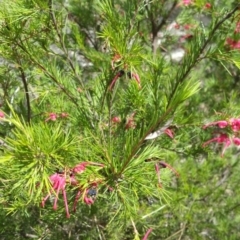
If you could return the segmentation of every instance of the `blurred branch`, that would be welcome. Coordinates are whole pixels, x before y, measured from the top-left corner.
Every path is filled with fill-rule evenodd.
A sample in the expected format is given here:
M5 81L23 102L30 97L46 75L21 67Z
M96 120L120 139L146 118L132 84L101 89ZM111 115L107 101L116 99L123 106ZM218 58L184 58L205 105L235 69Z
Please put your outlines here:
M16 60L19 66L18 65L19 72L20 70L20 75L23 85L25 93L26 98L27 110L27 122L30 123L31 117L31 112L30 99L29 94L27 81L25 73L23 69L22 64L20 59L22 58L17 54L16 58ZM17 53L17 51L15 52Z
M167 107L169 107L170 104L172 99L176 92L179 86L186 78L190 72L193 67L199 62L199 58L204 51L205 49L212 39L215 33L226 20L233 16L234 13L238 10L239 10L239 6L236 7L222 18L214 27L210 33L209 36L202 45L196 53L196 57L195 55L191 63L187 66L186 70L184 70L183 74L179 76L179 80L178 78L177 81L173 90L169 97L169 99ZM186 57L185 55L185 59L187 59L189 58L188 54ZM180 67L183 68L183 66Z

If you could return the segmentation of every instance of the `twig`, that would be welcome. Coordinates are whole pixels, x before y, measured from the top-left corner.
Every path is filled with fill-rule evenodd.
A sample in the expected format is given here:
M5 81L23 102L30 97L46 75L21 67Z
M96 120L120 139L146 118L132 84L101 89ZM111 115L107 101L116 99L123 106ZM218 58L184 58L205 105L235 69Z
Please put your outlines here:
M21 78L23 85L25 93L27 106L27 122L30 123L31 119L31 112L30 99L29 94L27 81L25 73L23 69L20 56L18 56L18 52L16 51L17 56L16 58L17 64L18 62L19 67L18 67L20 71Z
M26 78L25 73L21 65L20 65L19 69L21 74L21 78L23 83L24 88L26 97L27 109L27 122L30 123L31 117L31 111L30 100L28 88L27 82Z
M183 75L178 79L177 83L174 88L169 98L169 99L173 99L172 98L177 90L178 87L180 83L182 83L188 75L193 67L195 66L198 61L199 63L199 58L198 58L204 51L206 47L212 39L215 33L222 24L229 18L239 9L239 5L236 7L230 12L221 20L218 22L210 33L208 39L204 42L202 46L198 51L198 57L196 57L194 61L190 64ZM168 108L171 102L172 101L169 101L167 106ZM185 57L188 58L188 56Z

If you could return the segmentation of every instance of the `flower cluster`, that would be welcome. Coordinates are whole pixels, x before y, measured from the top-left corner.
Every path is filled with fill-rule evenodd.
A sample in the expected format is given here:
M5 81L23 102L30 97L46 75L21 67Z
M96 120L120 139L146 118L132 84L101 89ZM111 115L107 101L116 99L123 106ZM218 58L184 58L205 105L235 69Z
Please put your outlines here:
M226 45L231 49L236 49L240 50L240 41L239 37L240 29L240 24L239 20L236 24L236 26L234 32L234 36L235 34L234 38L232 38L228 37L226 40Z
M63 112L59 114L52 112L47 114L49 115L48 116L45 120L45 122L52 121L56 121L58 117L59 119L59 117L62 118L67 118L69 116L68 113Z
M224 144L223 149L221 154L222 158L224 154L226 149L232 144L239 146L240 144L240 139L238 136L238 135L240 132L240 118L233 118L228 121L224 120L222 120L218 121L207 124L203 126L203 129L205 129L211 126L216 126L220 129L224 129L228 130L228 132L226 131L221 130L221 132L219 133L213 138L203 143L203 147L204 147L210 143L215 142L219 144ZM229 131L229 129L232 134L228 134Z
M4 113L0 111L0 118L4 118L5 116L5 114Z
M84 172L87 166L91 165L100 167L104 167L104 165L99 163L91 162L83 162L78 164L73 168L67 171L67 170L63 171L59 171L50 176L49 178L52 185L52 191L46 195L46 197L42 200L41 204L44 208L46 200L53 194L55 198L54 200L53 209L56 210L57 208L57 202L59 198L59 193L62 192L65 207L66 215L68 219L70 217L67 199L66 190L66 185L78 187L78 191L75 198L73 210L75 211L76 209L76 205L81 195L82 195L83 201L88 205L89 205L93 204L96 198L97 192L97 188L100 181L96 181L96 180L89 183L87 187L79 182L76 178L76 175Z
M227 38L226 40L226 44L232 49L240 49L240 40L234 40L230 38Z

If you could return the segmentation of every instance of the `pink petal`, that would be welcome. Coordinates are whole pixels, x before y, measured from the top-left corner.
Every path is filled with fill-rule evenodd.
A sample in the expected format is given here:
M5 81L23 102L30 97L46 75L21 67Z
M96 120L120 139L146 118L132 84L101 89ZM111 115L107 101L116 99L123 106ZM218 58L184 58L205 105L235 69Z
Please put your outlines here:
M83 162L78 164L73 168L73 172L76 173L80 174L85 171L86 166L90 163L84 162Z
M224 147L223 148L221 155L222 158L227 148L230 146L231 142L230 140L226 142Z
M233 143L238 146L240 145L240 138L236 137L233 138Z
M59 180L58 183L58 188L57 189L55 198L53 208L55 211L57 208L57 203L59 195L59 191L62 190L64 190L65 186L65 182L66 184L65 179L66 178L63 178Z
M230 122L232 130L235 132L240 130L240 119L230 119Z
M141 88L141 84L139 75L136 73L132 73L132 75L137 82L139 87L140 88Z
M94 200L92 198L84 197L84 202L88 205L90 205L94 203Z
M219 128L223 128L227 127L228 123L227 121L223 120L222 121L218 121L207 124L203 126L203 129L205 129L210 126L217 125L218 125Z
M76 206L81 194L81 193L80 189L77 193L77 194L75 198L73 207L74 213L76 210Z
M109 87L109 90L113 90L111 89L113 88L115 84L118 79L119 78L124 75L124 71L122 70L118 72L113 79Z
M152 228L148 229L148 230L142 240L147 240L147 239L149 235L152 231Z
M65 205L66 215L67 218L70 218L69 210L68 205L66 193L65 189L62 190L64 202Z
M204 147L210 143L213 142L217 142L218 141L218 137L211 139L205 142L204 142L202 146Z
M167 128L168 129L165 129L164 133L165 131L165 135L166 133L170 138L174 138L173 131L172 130Z
M50 197L51 194L50 193L42 200L41 204L43 208L45 205L46 200Z

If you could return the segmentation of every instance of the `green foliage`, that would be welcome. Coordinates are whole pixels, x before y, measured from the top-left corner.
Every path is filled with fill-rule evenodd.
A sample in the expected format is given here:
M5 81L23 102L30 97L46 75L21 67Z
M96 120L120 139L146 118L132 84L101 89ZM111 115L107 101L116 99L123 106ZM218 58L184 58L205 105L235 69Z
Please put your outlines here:
M203 130L202 126L207 122L238 118L239 91L235 90L239 87L239 49L235 44L240 33L236 32L236 25L239 21L239 13L235 1L217 5L212 0L210 9L204 1L195 1L186 7L182 1L109 1L30 1L17 0L13 2L3 1L0 13L0 86L1 105L0 122L1 151L0 156L0 195L1 211L0 232L4 239L40 238L44 239L140 239L150 228L154 229L147 239L239 239L238 192L238 153L236 148L228 149L222 159L218 143L203 148L202 143L212 138L213 128ZM180 61L173 57L174 50L180 47L185 55ZM70 219L65 218L65 211L71 213Z

